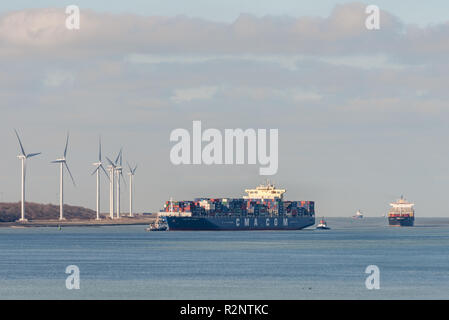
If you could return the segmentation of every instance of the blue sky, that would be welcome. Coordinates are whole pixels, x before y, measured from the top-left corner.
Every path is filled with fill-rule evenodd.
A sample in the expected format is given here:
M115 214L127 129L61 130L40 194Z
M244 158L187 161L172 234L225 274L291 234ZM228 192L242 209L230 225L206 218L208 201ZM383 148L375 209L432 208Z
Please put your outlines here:
M131 0L127 1L89 0L63 1L55 0L19 0L0 3L0 11L20 10L30 8L36 8L59 7L72 4L76 4L82 8L90 8L100 12L125 13L134 13L146 15L159 15L170 16L183 14L193 17L199 17L212 20L230 22L234 20L242 13L249 13L258 16L272 15L309 16L328 16L335 5L354 2L350 1L321 0L317 1L283 0L232 0L222 1L200 0ZM438 23L448 21L449 11L449 2L444 0L431 0L427 1L415 0L377 0L375 1L363 1L367 4L374 4L385 10L392 12L407 23L414 23L422 25Z

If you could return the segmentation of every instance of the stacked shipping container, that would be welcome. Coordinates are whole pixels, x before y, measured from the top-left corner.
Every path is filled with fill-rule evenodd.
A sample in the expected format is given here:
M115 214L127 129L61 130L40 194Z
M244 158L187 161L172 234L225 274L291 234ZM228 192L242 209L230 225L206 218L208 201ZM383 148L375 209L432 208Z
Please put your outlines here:
M216 216L220 215L227 216L231 215L248 216L280 215L295 216L314 216L314 201L283 201L279 199L249 199L237 198L233 199L221 198L197 198L192 201L167 201L161 211L169 213L172 207L173 212L191 212L193 216Z

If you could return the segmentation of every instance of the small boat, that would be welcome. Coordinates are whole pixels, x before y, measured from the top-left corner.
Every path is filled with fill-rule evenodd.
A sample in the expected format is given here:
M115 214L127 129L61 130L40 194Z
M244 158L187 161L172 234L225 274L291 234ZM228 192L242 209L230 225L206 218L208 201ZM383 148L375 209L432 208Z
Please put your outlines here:
M144 230L149 231L167 231L168 229L168 224L165 218L163 217L159 217Z
M328 230L331 228L329 227L328 227L326 222L323 217L319 223L316 227L317 230Z
M353 219L363 219L363 215L360 210L357 210L356 215L352 216Z

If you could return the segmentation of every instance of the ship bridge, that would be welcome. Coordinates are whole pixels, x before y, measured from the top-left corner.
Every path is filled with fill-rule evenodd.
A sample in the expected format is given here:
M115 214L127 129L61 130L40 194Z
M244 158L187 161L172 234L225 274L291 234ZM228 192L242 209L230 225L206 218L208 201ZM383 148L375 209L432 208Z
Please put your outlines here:
M266 184L262 184L260 185L254 189L247 189L244 191L248 194L242 198L247 199L269 199L273 200L278 199L282 200L283 199L283 195L286 191L286 189L276 189L276 188L273 184L269 184L268 180Z
M413 216L414 214L414 203L411 203L406 200L402 195L401 198L395 202L391 203L390 204L391 208L389 212L389 215L393 215L397 214L402 215L409 215Z

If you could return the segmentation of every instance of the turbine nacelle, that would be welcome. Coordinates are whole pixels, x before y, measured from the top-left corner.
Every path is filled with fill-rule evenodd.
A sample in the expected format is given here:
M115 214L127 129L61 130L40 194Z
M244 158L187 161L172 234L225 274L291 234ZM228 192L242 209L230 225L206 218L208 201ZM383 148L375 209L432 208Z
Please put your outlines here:
M63 157L57 159L51 162L52 163L58 163L60 164L67 169L67 173L68 172L70 176L74 186L76 186L76 184L72 174L68 166L66 159L68 146L69 138L69 134L67 134L66 142L64 151L63 156Z
M116 166L107 156L106 158L109 163L108 168L111 169L115 169L116 167Z
M131 167L129 163L127 163L129 172L128 171L128 175L130 175L134 176L137 168L137 164L134 168Z

